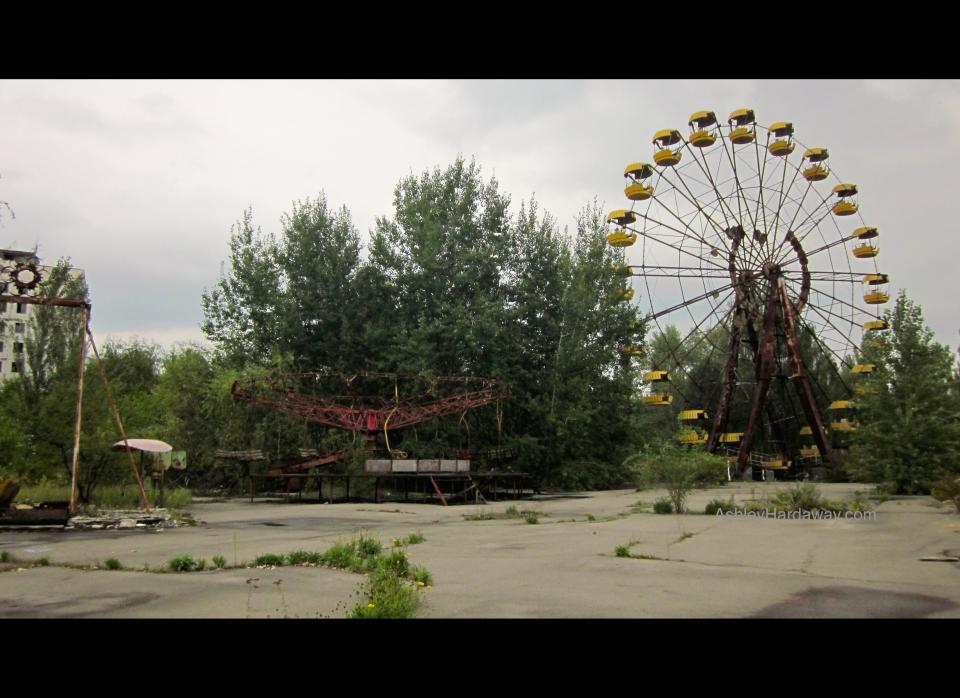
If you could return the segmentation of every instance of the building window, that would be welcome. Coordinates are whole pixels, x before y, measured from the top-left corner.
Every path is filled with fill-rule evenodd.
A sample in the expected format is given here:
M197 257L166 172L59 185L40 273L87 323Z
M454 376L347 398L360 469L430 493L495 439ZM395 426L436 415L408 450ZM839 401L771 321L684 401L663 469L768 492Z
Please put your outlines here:
M27 312L25 303L17 303L16 312L19 314L24 314Z
M4 348L4 342L2 341L0 341L0 353L2 353Z
M11 372L15 373L19 373L20 371L19 363L17 361L13 361L11 364Z
M15 322L15 332L20 334L24 333L25 329L25 324L21 322L17 322L16 324Z
M0 302L0 313L5 313L7 310L7 303L5 302Z
M24 343L22 342L14 342L13 347L13 352L16 353L23 353L24 351Z

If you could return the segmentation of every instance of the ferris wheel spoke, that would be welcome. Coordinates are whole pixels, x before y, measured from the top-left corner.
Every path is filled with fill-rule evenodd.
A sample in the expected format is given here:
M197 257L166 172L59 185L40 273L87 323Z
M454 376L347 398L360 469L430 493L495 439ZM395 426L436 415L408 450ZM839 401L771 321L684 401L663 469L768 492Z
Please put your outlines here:
M742 226L744 218L744 211L741 205L744 196L742 187L736 165L736 151L735 146L731 141L730 146L730 150L727 150L727 140L724 135L722 128L719 131L719 140L727 159L731 166L737 194L738 210L738 224ZM752 213L748 207L746 213L750 220L750 224L752 228L756 228L756 223L752 216Z
M755 150L758 174L758 210L757 219L761 219L762 215L763 229L764 233L769 234L766 218L766 210L763 197L764 189L764 175L767 158L767 150L765 146L764 151L764 156L762 165L761 166L759 141L754 139ZM769 131L766 136L769 145Z
M800 229L814 216L820 216L814 224L813 229L817 228L820 222L831 212L831 208L828 197L820 196L820 202L812 210L808 211L804 206L807 196L811 190L816 191L813 187L813 183L809 182L799 203L790 224L787 228L788 232L792 232L797 239L802 241L811 230L801 233ZM787 240L785 238L774 251L774 256L782 249ZM806 217L798 224L795 223L801 212L807 212ZM828 208L826 214L821 214L820 208L824 206Z
M692 382L696 383L690 376L689 372L683 362L689 358L693 351L706 341L712 346L711 352L716 349L716 345L709 339L710 334L719 327L723 326L735 306L732 305L723 316L718 316L715 311L705 315L690 332L673 347L665 338L664 340L670 355L674 361L671 365L658 362L655 368L659 370L682 370ZM689 340L697 333L708 319L718 318L716 322L705 332L700 332L700 335L693 344L688 344ZM683 346L687 344L685 352L681 358L677 356L677 350ZM666 338L665 333L661 330L660 336ZM732 296L732 292L726 296L725 300ZM683 394L684 399L689 402L689 398ZM698 385L702 391L702 385Z
M789 164L789 154L783 157L784 165L780 189L780 196L775 214L771 242L769 248L769 255L772 259L779 248L776 243L777 233L779 229L780 219L780 215L784 205L789 199L788 193L793 187L796 181L797 176L801 170L799 166L794 166L794 172L790 182L789 186L784 185L786 181L787 165Z
M708 247L715 248L716 246L710 243L703 237L697 234L695 230L679 215L670 208L667 204L663 202L662 197L658 195L654 195L651 200L658 204L684 226L689 233L687 236L694 240L702 243ZM672 186L672 191L676 194L678 190L669 179L662 175L660 178ZM703 213L702 208L694 202L693 204L698 212ZM707 217L715 227L715 223ZM688 203L691 203L688 198Z
M797 318L798 323L806 330L808 334L821 348L826 350L831 355L837 358L840 365L847 366L847 360L840 356L831 348L821 341L817 335L810 327L804 319ZM847 393L852 392L844 380L842 375L835 364L831 361L826 362L831 366L835 374Z
M724 218L724 227L722 231L718 231L718 237L723 243L725 249L729 253L730 249L724 238L725 233L723 231L731 227L727 212L723 210L726 199L722 196L706 162L706 155L702 152L699 153L703 160L702 164L698 154L699 149L694 147L684 139L685 148L691 153L692 160L696 163L700 170L706 177L709 182L709 187L716 198L717 206L721 212ZM735 220L738 226L739 222L728 203L726 208ZM682 177L678 171L678 175L682 182ZM707 219L713 221L708 215Z
M836 313L822 306L811 306L810 310L817 313L823 322L822 333L820 333L821 339L826 343L832 342L840 346L845 351L849 351L851 348L856 349L856 343L842 330L834 323L830 319L831 317L839 320L842 325L846 325L853 329L856 327L856 323L852 322L850 318ZM827 336L829 328L837 333L841 339L834 338L832 339ZM806 320L808 324L813 324L809 315Z
M866 310L826 292L821 289L812 286L811 291L812 291L828 298L838 303L850 308L854 311L865 315L868 314Z
M689 299L661 311L646 316L645 320L654 320L674 312L688 307L694 304L707 299L718 296L721 292L734 288L734 284L730 283L726 285Z
M831 242L809 251L805 251L805 254L808 258L822 251L828 250L841 244L847 243L858 238L856 234L852 234L850 235ZM782 265L786 265L799 260L796 256L779 262Z
M681 252L698 260L708 262L718 269L725 270L727 267L719 263L707 259L703 256L677 246L659 238L646 231L643 231L627 225L625 228L642 236L645 238L675 250Z

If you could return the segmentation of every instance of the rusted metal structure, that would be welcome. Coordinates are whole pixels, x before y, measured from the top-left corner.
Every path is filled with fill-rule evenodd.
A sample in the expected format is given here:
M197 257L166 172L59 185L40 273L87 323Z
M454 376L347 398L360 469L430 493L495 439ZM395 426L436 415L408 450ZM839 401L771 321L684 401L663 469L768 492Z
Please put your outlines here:
M384 449L392 456L407 457L390 446L390 433L440 417L459 415L462 422L469 411L491 404L497 404L498 431L502 420L500 404L508 395L502 382L489 378L458 376L435 376L372 372L345 373L333 372L283 373L237 380L232 387L233 399L250 404L263 406L310 422L351 432L365 442L361 450L377 450L377 436L382 433ZM328 467L348 457L356 448L321 454L301 449L302 462L269 468L262 477L286 477L289 490L301 488L308 472ZM425 474L445 504L446 500L432 475ZM367 474L376 478L389 478L392 474ZM458 448L457 457L470 456Z
M864 335L888 328L875 308L889 300L889 276L876 268L879 231L861 218L857 185L840 180L827 164L831 153L824 147L805 148L796 140L794 124L785 120L761 127L752 108L731 111L725 124L713 110L696 111L688 120L689 136L674 128L655 132L652 162L633 162L624 168L625 194L632 207L609 212L607 242L626 256L612 271L626 279L636 277L640 288L616 288L614 299L629 302L638 292L649 307L644 319L659 332L657 354L646 368L644 403L656 409L677 410L679 443L726 455L739 478L752 475L755 467L795 476L813 465L830 464L846 433L857 429L853 400L838 400L838 390L862 395L875 365L860 362ZM647 357L640 337L623 337L618 348L625 361ZM679 341L660 322L675 313L693 326ZM639 264L629 258L636 244ZM709 361L723 358L721 370ZM829 365L827 380L819 369ZM828 425L823 409L832 412ZM818 371L809 370L816 358Z
M79 353L72 460L71 496L69 506L70 513L76 513L78 506L78 490L79 458L85 366L88 342L94 353L100 375L106 391L109 404L127 453L129 464L140 493L142 507L149 511L151 506L135 463L114 395L90 328L89 323L92 307L88 300L28 295L39 287L42 281L42 273L34 262L17 262L0 268L0 303L13 303L31 305L43 305L80 309L81 315L78 343ZM17 289L16 295L7 293L11 284Z

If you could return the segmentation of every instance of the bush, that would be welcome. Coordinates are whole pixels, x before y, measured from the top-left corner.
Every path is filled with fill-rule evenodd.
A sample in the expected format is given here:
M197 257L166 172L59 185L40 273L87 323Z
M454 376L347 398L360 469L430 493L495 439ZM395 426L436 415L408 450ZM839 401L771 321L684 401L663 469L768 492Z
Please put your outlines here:
M427 539L425 537L420 531L410 534L406 537L405 541L407 545L412 545L422 543Z
M829 508L829 503L822 498L816 486L808 482L796 484L788 490L778 492L774 499L774 503L777 507L786 511L825 509Z
M322 556L322 563L331 567L341 569L351 569L356 565L357 559L355 545L353 542L343 543L338 542L329 548Z
M411 618L419 602L419 598L416 589L406 582L390 563L378 567L372 571L367 588L367 600L359 603L350 614L349 618Z
M296 550L286 554L286 564L296 566L306 564L320 564L322 561L322 554L317 552L311 552L300 550Z
M615 549L615 553L616 557L630 557L630 546L626 545L618 545Z
M168 566L173 570L177 572L189 572L199 569L200 562L187 554L175 557L168 561Z
M118 570L122 568L122 566L118 559L110 557L106 559L103 564L104 567L109 570Z
M410 575L410 565L406 553L399 550L395 550L388 555L377 559L376 567L382 567L401 577L406 577Z
M726 512L735 510L736 506L733 497L731 497L727 500L713 499L705 506L705 515L716 515L718 511Z
M528 524L538 524L539 520L537 516L533 514L530 514L525 517L525 522Z
M379 555L382 550L382 545L379 540L371 537L365 536L362 533L357 540L356 550L360 556L365 558Z
M254 566L260 567L263 566L271 566L276 567L283 566L285 560L283 555L269 554L264 554L257 557L254 562Z
M673 513L673 502L668 498L660 498L654 504L653 509L655 514L669 514Z
M629 459L627 463L634 469L638 482L641 486L650 487L659 485L666 488L670 499L677 513L683 513L687 494L695 487L703 487L726 482L726 460L722 457L700 451L684 449L671 443L663 443L659 447L650 449Z
M4 563L13 562L14 560L12 555L9 551L0 551L0 562Z
M931 494L937 501L944 502L951 502L960 514L960 477L956 474L949 474L932 485Z
M420 586L432 585L432 575L426 568L419 566L414 566L411 570L411 574L414 581Z
M224 569L226 565L226 560L222 555L217 555L212 558L213 565L218 569Z

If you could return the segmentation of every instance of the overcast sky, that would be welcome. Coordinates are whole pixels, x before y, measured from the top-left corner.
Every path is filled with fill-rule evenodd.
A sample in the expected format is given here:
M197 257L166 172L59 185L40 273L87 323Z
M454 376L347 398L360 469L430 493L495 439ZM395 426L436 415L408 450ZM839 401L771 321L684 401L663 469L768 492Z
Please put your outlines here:
M474 158L514 200L514 212L532 193L564 225L572 227L577 210L595 196L609 209L629 206L623 195L623 167L629 162L651 159L653 132L670 126L686 133L689 114L700 109L713 109L723 121L732 109L752 106L760 124L792 120L800 143L829 147L832 168L843 180L859 184L861 214L881 231L880 270L892 275L892 294L903 288L920 303L939 341L957 347L960 320L956 311L958 179L954 169L960 161L960 81L365 81L0 81L0 199L9 202L17 217L0 223L0 248L32 249L35 243L47 263L65 255L86 271L93 302L93 329L100 339L137 336L162 343L202 339L200 295L216 283L232 225L249 206L264 232L275 232L292 201L325 192L332 206L347 205L364 237L378 215L391 214L394 185L405 175L448 164L459 154Z

